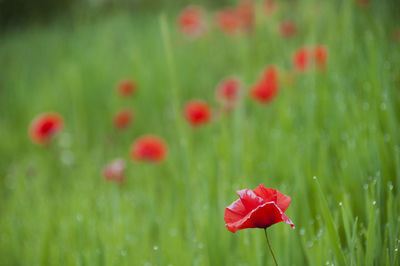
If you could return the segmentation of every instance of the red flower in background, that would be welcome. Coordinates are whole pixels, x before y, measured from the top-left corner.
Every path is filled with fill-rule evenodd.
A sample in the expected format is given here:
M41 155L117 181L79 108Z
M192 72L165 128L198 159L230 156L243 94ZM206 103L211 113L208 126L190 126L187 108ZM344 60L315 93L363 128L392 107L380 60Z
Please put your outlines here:
M219 11L215 14L215 18L217 27L221 29L225 34L232 35L244 32L250 33L253 29L254 23L254 6L252 1L248 0L244 0L238 3L237 7L233 8L225 8Z
M103 170L103 175L105 180L108 181L113 181L119 184L120 184L124 183L125 179L125 161L119 158L114 160L110 163L105 166Z
M241 24L239 19L238 16L237 10L232 8L224 8L216 13L215 16L216 23L218 28L219 28L225 33L229 35L233 35L238 33L240 30Z
M292 37L297 31L297 27L295 23L289 20L284 20L286 21L282 21L279 25L279 31L281 35L281 36L286 37Z
M228 230L234 233L238 230L250 228L266 228L272 225L280 222L284 222L290 225L294 229L293 222L284 213L290 205L291 198L272 188L265 188L263 184L261 184L253 191L249 189L238 190L239 199L234 202L225 209L224 219Z
M255 14L253 2L250 0L243 0L238 3L238 4L237 8L236 8L241 27L242 30L249 33L252 32L254 24L254 16Z
M63 128L63 121L62 117L58 114L54 113L43 113L35 118L31 123L29 129L29 135L32 141L36 144L42 145L46 144L51 141L56 134Z
M151 162L155 163L163 161L167 155L168 149L166 144L160 137L152 135L145 135L135 140L131 147L130 154L132 159L139 161Z
M317 69L321 70L321 71L325 70L327 62L328 54L326 47L322 45L319 45L314 48L314 58L316 65Z
M126 80L122 80L117 86L116 90L119 95L123 97L126 97L131 95L137 91L137 85L134 81L129 79L124 79Z
M128 127L131 123L134 117L134 115L130 108L126 108L119 111L115 114L113 122L115 127L118 129L124 129Z
M178 24L180 31L184 34L188 36L195 37L199 37L203 35L205 33L206 29L206 25L205 14L204 10L200 7L196 6L189 6L184 9L183 9L178 18Z
M200 126L205 124L209 122L211 118L211 113L209 105L205 102L200 100L194 100L187 102L184 108L184 115L189 124L194 127Z
M277 5L276 1L274 0L264 0L263 3L262 8L263 6L263 10L266 15L270 15L275 12Z
M356 4L361 7L364 8L368 8L369 6L369 0L355 0Z
M240 97L242 86L240 82L237 78L231 77L232 78L227 78L220 82L221 83L217 86L216 95L217 100L221 102L224 105L225 109L229 110L235 106L238 101Z
M275 97L278 91L278 72L275 66L269 66L264 72L260 80L254 85L252 87L250 90L250 97L262 104L267 104L272 101Z
M400 43L400 28L395 28L397 29L394 29L393 33L393 37L396 42Z
M312 56L310 53L309 48L305 47L302 47L295 52L293 56L293 64L296 70L300 72L304 72L310 67L311 63Z

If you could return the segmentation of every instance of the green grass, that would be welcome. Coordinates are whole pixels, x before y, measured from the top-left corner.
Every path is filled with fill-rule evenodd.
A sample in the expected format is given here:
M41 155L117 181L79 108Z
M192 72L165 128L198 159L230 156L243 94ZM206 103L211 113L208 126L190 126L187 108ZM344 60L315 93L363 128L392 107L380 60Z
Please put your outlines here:
M400 240L400 144L399 45L392 40L392 31L398 20L387 3L373 3L369 10L360 9L350 1L304 1L293 7L285 5L271 18L257 17L256 31L249 37L228 37L213 29L205 38L187 42L174 27L176 12L165 14L131 14L121 11L93 20L78 17L72 22L61 22L45 27L32 27L2 35L0 44L0 265L273 265L262 229L249 229L232 234L224 226L223 209L237 198L236 189L253 188L262 183L292 197L292 204L286 212L296 226L295 231L282 222L268 229L279 265L398 265ZM248 89L266 65L276 64L283 73L291 69L291 53L300 46L321 43L329 48L328 70L324 73L312 71L298 77L293 86L282 85L279 95L269 106L260 106L246 97L232 115L224 116L204 128L192 129L182 120L181 109L188 99L205 99L215 106L214 91L219 81L226 76L238 75ZM123 186L105 182L101 174L102 166L115 157L129 158L129 148L134 138L147 133L160 135L169 143L170 155L160 166L129 162L127 170L127 183ZM46 111L57 111L65 117L65 130L50 147L37 147L29 141L27 130L30 122L37 114ZM114 112L125 106L132 106L138 116L127 131L117 132L112 128L111 119ZM125 76L138 80L139 93L131 99L121 99L115 95L115 84ZM294 39L285 40L277 36L275 28L280 19L289 17L299 22L300 32Z

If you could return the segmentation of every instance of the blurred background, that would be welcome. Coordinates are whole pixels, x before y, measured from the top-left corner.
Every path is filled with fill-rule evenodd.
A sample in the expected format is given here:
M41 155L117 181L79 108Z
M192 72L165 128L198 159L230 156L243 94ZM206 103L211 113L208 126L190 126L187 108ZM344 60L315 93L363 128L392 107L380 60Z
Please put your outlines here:
M254 1L254 28L243 34L228 34L216 26L216 13L222 9L236 7L240 1L138 0L0 0L0 265L274 265L261 229L245 230L232 234L225 228L224 209L238 198L235 191L264 184L292 197L292 202L286 213L294 222L296 229L282 223L270 227L271 242L280 265L399 265L400 226L400 1L339 0L335 1L299 0ZM168 147L168 156L158 165L132 160L130 149L133 142L145 134L154 134L162 138ZM64 127L49 145L35 145L28 132L33 120L45 112L56 112L62 116ZM250 92L267 66L274 66L280 75L277 96L265 105L253 100ZM186 37L179 27L178 17L189 4L203 7L207 29L202 36ZM217 86L226 77L237 77L242 86L241 97L234 109L226 113L216 96ZM296 69L295 53L302 48L322 46L327 52L326 69L312 67L303 72ZM211 107L212 119L202 127L193 127L183 115L185 104L191 100L203 100ZM109 182L105 169L117 157L124 161L124 182ZM126 107L133 111L132 122L122 130L115 126L115 114ZM121 83L127 79L135 82L137 90L134 95L123 97L117 93ZM297 29L282 33L282 22L288 21ZM276 3L271 13L265 11L265 3Z

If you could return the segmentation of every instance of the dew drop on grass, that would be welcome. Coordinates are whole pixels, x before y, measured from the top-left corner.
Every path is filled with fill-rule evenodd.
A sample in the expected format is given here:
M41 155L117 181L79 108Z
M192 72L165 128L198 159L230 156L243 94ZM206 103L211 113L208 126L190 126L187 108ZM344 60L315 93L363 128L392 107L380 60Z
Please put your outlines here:
M339 206L342 206L343 205L342 202L339 202Z
M380 105L381 110L386 110L387 109L386 105L387 104L383 102L382 104L381 102L381 107Z
M75 160L73 153L71 151L67 150L61 153L61 161L64 165L69 166L73 164L74 162L74 158Z
M76 217L77 221L80 222L83 220L83 216L80 214L79 213Z
M155 245L153 248L156 252L159 248L159 247Z
M126 250L122 250L121 253L122 256L126 256L127 253Z
M372 204L375 205L376 205L376 201L373 201Z
M197 247L200 249L202 249L203 248L203 244L201 243L199 243Z
M368 184L364 184L363 188L366 190L368 189Z
M318 178L315 176L313 176L313 179L316 180Z
M326 265L329 265L331 263L328 261L326 261Z
M300 235L304 235L305 234L305 230L306 229L302 228L300 230Z
M320 238L321 237L323 233L323 229L320 229L317 234L317 238Z
M398 250L398 248L395 248L394 251L397 252Z
M312 243L311 241L307 243L307 247L310 248L313 246L313 241Z

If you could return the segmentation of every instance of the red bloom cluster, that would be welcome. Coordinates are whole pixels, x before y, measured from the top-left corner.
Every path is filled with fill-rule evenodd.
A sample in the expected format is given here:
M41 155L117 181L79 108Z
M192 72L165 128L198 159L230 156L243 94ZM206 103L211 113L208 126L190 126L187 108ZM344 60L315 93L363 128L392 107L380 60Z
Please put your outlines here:
M183 9L178 18L178 25L181 32L185 35L193 37L199 37L203 35L206 31L206 25L205 14L204 10L200 7L196 6L189 6L184 9Z
M127 97L133 94L137 91L137 85L135 81L128 79L124 79L126 80L123 80L118 84L116 89L117 93L118 94L123 97Z
M297 26L294 22L289 20L284 20L286 21L282 21L279 25L279 31L281 36L289 38L296 34L297 30Z
M211 117L211 111L209 106L206 102L199 100L194 100L187 102L184 108L184 116L189 124L194 127L197 127L206 124L210 121Z
M245 189L237 191L239 198L225 209L224 219L228 230L234 233L238 230L249 228L266 228L276 223L284 222L294 227L293 223L288 216L284 213L290 205L291 198L272 188L265 188L263 184L262 184L252 191L249 189Z
M322 45L317 45L316 47L312 48L307 47L303 47L297 50L293 55L293 64L295 69L299 72L304 72L308 70L312 65L314 62L317 69L322 71L325 70L327 62L328 54L326 47Z
M130 153L133 160L140 161L156 163L160 162L164 160L168 153L168 149L166 143L162 139L157 136L153 135L145 135L140 137L132 144Z
M44 145L50 142L56 134L60 132L63 127L63 119L59 114L55 113L43 113L35 118L32 122L29 128L29 135L31 139L35 144Z
M227 78L221 81L216 90L216 97L218 101L222 104L224 109L228 111L232 109L237 103L239 101L242 88L241 82L237 78L231 77L232 78Z
M253 1L243 0L234 8L225 8L219 11L215 15L215 19L217 27L227 34L232 35L244 32L250 33L253 29L254 23L254 6L252 2Z
M105 180L108 181L113 181L119 184L123 184L125 180L125 162L123 159L119 158L114 160L105 166L103 170L103 175Z
M267 104L271 102L276 96L278 91L278 72L276 67L274 66L270 66L266 68L266 69L263 73L261 79L254 85L252 87L250 91L250 97L251 97L258 102L262 104Z
M127 108L124 108L116 113L113 121L115 128L120 129L124 129L128 127L131 123L134 117L134 115L131 109Z

